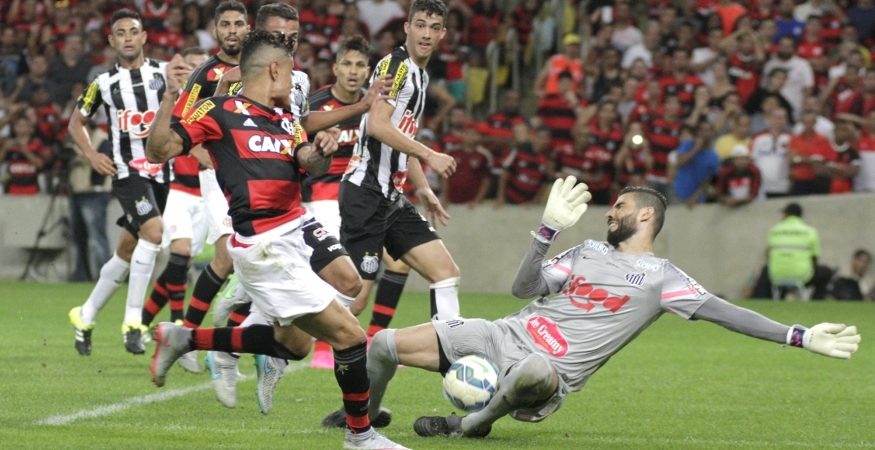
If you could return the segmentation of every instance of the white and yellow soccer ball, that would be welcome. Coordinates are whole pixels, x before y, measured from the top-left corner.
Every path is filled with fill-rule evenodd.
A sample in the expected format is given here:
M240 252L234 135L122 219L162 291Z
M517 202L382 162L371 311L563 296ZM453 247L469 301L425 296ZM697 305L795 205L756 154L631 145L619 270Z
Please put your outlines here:
M498 384L498 373L496 367L489 361L477 355L468 355L459 359L452 364L446 374L443 381L443 392L445 397L456 407L467 412L473 412L483 409L488 403L496 392Z

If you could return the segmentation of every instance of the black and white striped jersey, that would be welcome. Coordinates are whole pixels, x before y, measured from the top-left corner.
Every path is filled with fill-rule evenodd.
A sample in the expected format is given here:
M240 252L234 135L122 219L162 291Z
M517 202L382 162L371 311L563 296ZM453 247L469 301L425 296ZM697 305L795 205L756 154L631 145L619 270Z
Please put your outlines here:
M117 170L117 178L121 179L126 178L137 172L128 165L134 159L145 158L145 142L158 109L160 101L166 86L165 70L166 62L147 59L139 69L126 69L117 64L107 72L100 74L88 87L78 100L77 106L83 116L90 117L97 111L100 106L104 106L109 126L113 152L113 157ZM169 164L153 178L159 182L170 182ZM153 177L143 170L139 175L145 178Z
M371 84L379 77L389 75L393 78L388 101L395 108L390 120L402 133L411 138L416 137L426 101L426 92L429 80L425 69L420 67L410 58L406 49L402 46L383 58L378 62L370 80ZM358 186L381 191L385 197L393 199L403 192L403 185L407 176L407 155L366 134L369 114L364 114L360 124L360 138L355 148L345 175L344 179Z

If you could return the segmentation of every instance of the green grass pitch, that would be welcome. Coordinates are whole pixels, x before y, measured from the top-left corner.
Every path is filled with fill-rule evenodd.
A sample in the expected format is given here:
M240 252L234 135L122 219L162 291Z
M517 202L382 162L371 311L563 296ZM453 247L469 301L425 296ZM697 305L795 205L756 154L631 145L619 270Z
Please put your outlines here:
M420 415L449 414L452 406L441 397L440 376L412 368L400 368L384 403L393 411L393 423L383 432L393 439L414 449L519 449L650 448L675 449L698 448L875 448L875 352L868 342L875 327L875 304L849 303L785 303L742 300L741 304L785 323L813 324L823 321L856 323L864 337L861 349L850 361L835 360L735 334L705 321L688 323L674 316L664 316L593 376L583 391L571 394L561 410L540 424L527 424L505 418L496 423L490 436L483 440L420 438L412 431L412 422ZM125 291L121 288L98 319L92 357L79 357L73 348L73 332L67 321L67 311L84 300L91 284L32 284L1 282L0 293L0 448L229 448L336 449L342 446L342 431L320 429L321 417L340 406L340 395L331 372L299 365L280 382L271 415L261 416L256 406L254 377L238 384L239 406L228 410L216 402L206 374L192 375L174 366L163 389L151 385L148 369L151 356L134 356L124 352L120 331ZM507 296L463 294L461 308L466 317L497 318L525 304ZM405 326L422 322L427 312L427 295L405 294L394 326ZM252 357L241 358L241 371L253 376Z

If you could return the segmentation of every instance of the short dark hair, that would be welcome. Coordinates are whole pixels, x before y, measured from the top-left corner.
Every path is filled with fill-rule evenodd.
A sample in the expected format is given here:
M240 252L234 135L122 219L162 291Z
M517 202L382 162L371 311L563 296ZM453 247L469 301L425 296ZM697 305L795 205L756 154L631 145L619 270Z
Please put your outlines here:
M667 207L667 199L662 193L652 188L645 186L627 186L621 190L619 195L630 193L635 196L635 201L636 205L639 209L643 207L652 207L654 211L653 237L655 238L661 230L664 224L665 218L665 214Z
M339 60L349 51L356 51L364 55L366 59L370 59L370 45L367 39L362 36L357 34L348 37L342 40L336 54L336 59Z
M249 32L243 42L241 52L240 64L241 72L248 72L251 68L253 58L264 48L270 48L282 50L291 59L291 49L287 46L284 38L265 31L256 29Z
M256 28L263 28L266 22L269 17L279 17L288 20L299 21L299 15L297 10L290 5L283 3L271 3L262 5L257 11L256 16Z
M239 12L245 16L243 17L248 17L248 13L246 8L244 4L236 0L228 0L230 1L225 1L219 4L216 8L213 15L213 21L217 24L221 15L228 11L235 11Z
M208 52L202 48L198 47L188 47L184 49L183 49L181 53L181 56L185 57L191 55L209 55L209 52Z
M425 12L427 16L432 16L432 15L441 17L444 25L446 24L446 19L448 15L448 9L444 2L440 0L415 0L411 6L408 18L408 21L412 21L416 12Z
M855 251L853 255L854 258L858 258L862 256L866 256L867 257L871 260L872 259L872 255L871 254L868 250L860 248Z
M133 19L139 21L142 25L142 19L141 15L137 12L133 10L127 8L123 8L115 11L112 15L110 21L110 28L118 21L127 18Z
M786 205L784 209L783 208L783 213L787 216L791 216L802 217L803 213L802 206L797 203L793 202Z

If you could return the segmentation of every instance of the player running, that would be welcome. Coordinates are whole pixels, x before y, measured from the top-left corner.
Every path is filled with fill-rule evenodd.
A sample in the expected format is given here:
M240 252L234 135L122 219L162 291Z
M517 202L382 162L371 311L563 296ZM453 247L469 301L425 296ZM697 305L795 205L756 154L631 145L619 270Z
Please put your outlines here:
M545 262L545 255L557 233L574 225L585 211L590 195L585 185L571 177L555 181L539 227L514 279L512 293L519 298L540 297L519 311L494 321L478 319L438 320L411 328L384 330L376 335L369 350L368 369L371 380L371 412L376 412L399 363L445 374L453 361L472 353L489 359L499 367L498 389L490 403L482 410L463 417L420 417L413 426L417 435L486 437L495 421L506 415L522 421L538 422L558 410L568 392L581 390L591 375L658 318L668 311L690 320L706 320L742 334L782 344L805 348L817 354L846 359L857 350L860 339L855 326L825 323L807 329L799 325L785 326L750 310L741 308L714 296L669 261L652 255L652 244L664 223L666 200L659 192L647 187L626 187L607 214L607 242L587 240Z
M288 111L275 106L288 106L293 64L290 51L284 41L269 33L254 30L244 42L240 65L244 87L239 96L207 98L179 123L170 125L170 102L176 101L176 92L168 90L156 117L156 131L149 140L147 154L151 161L164 161L179 154L187 153L193 145L203 144L216 163L217 177L230 195L230 212L235 232L229 240L229 247L239 281L259 309L273 325L211 329L189 329L167 322L160 324L156 334L157 345L151 369L154 383L159 387L164 384L167 371L179 356L194 349L233 351L263 354L286 359L301 359L291 351L303 332L328 341L335 350L335 358L345 369L334 371L349 415L344 448L404 448L379 434L371 427L367 413L368 391L364 333L353 316L335 299L335 290L310 270L309 261L312 250L306 243L302 229L305 211L300 203L300 169L316 175L328 169L331 157L319 148L307 143L306 134Z
M165 203L170 172L167 168L153 172L143 164L145 141L151 130L159 102L166 89L165 63L145 58L142 50L147 37L139 13L128 9L121 9L112 14L108 42L118 55L117 64L94 80L78 100L77 109L73 111L68 128L76 147L90 162L95 171L106 176L112 176L113 191L125 214L117 221L123 230L114 255L101 269L99 279L85 303L70 310L68 317L76 332L75 349L82 355L90 355L92 350L92 333L97 315L130 271L128 290L122 330L125 349L132 354L143 354L146 328L141 322L143 303L162 238L161 210ZM112 158L97 152L91 144L86 129L86 121L102 106L106 109L113 143ZM189 73L187 67L180 64L170 76Z
M143 310L143 324L147 327L169 299L171 306L171 321L193 328L201 324L212 300L229 274L221 269L231 264L224 242L232 231L227 213L227 202L217 183L207 155L200 157L207 165L201 164L195 156L186 155L175 158L172 162L174 176L163 217L166 228L165 234L170 247L170 256L166 267L156 282ZM242 40L249 30L246 8L241 2L227 1L218 5L214 14L215 34L220 46L218 53L196 64L186 61L192 67L196 67L187 81L173 111L174 120L178 121L201 99L213 96L222 72L238 65ZM216 244L216 256L198 278L191 301L183 323L182 312L191 257L200 253L205 239L208 244ZM201 372L194 352L180 359L181 366L190 372Z

